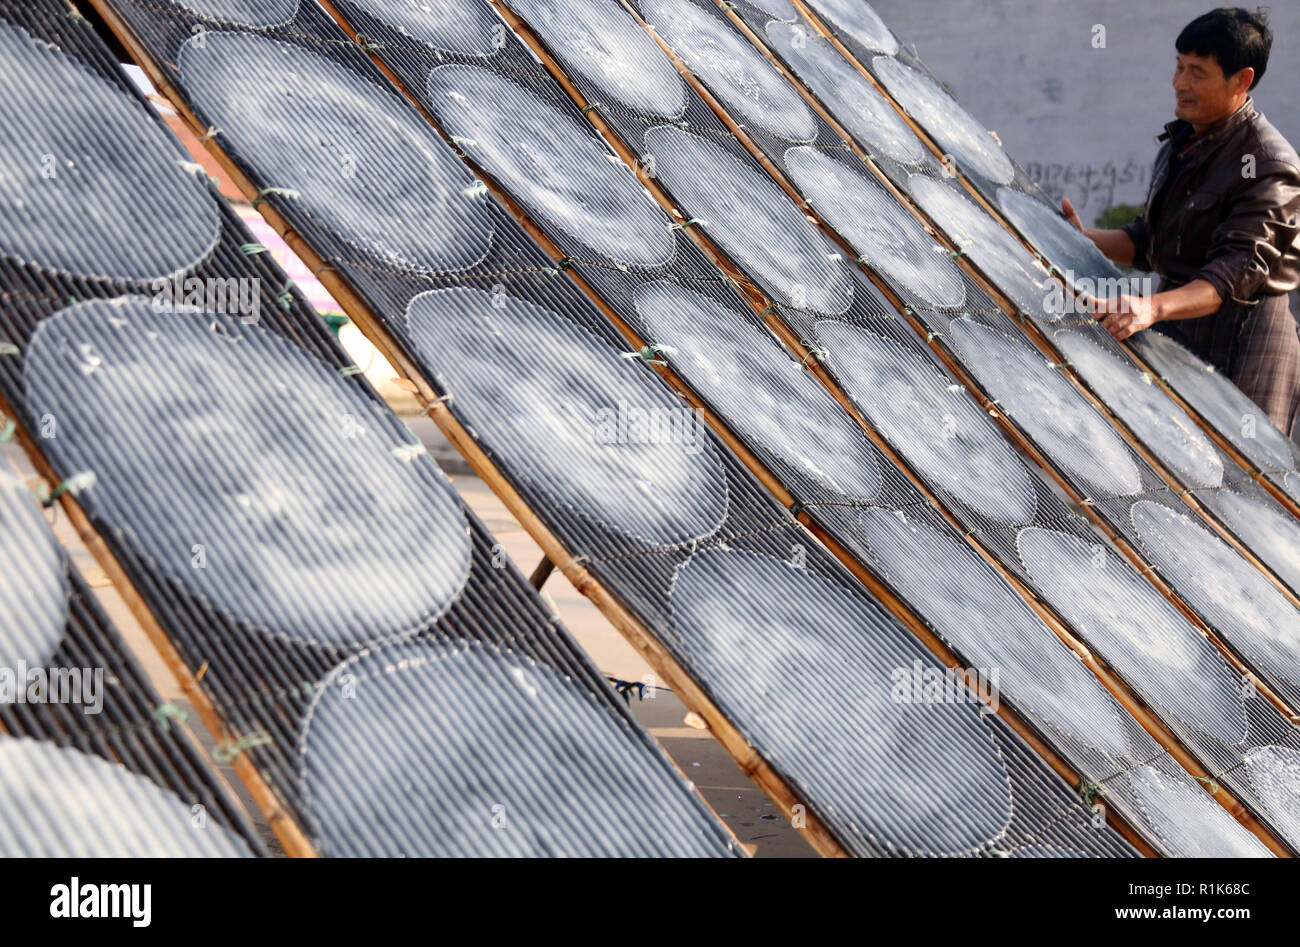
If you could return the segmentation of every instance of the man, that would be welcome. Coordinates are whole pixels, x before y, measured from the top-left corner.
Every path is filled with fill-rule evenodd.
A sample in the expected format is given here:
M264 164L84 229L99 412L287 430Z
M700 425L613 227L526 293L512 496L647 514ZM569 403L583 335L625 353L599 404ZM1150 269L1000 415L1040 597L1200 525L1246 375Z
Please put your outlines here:
M1300 409L1300 336L1286 296L1300 284L1300 161L1295 150L1255 108L1249 94L1264 74L1273 38L1264 13L1224 7L1194 19L1176 39L1177 62L1173 78L1177 120L1165 126L1143 214L1119 230L1084 229L1068 198L1062 202L1063 213L1114 262L1156 272L1161 278L1158 294L1098 302L1097 313L1107 330L1119 340L1152 326L1178 340L1234 381L1288 435L1294 429Z

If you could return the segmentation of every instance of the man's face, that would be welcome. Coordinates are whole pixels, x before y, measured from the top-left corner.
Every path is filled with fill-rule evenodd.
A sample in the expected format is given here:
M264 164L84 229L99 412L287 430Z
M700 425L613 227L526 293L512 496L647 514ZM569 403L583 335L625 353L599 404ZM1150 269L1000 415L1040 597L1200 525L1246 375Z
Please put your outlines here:
M1253 79L1253 69L1244 69L1232 77L1225 77L1222 69L1214 57L1179 53L1172 84L1176 95L1176 117L1201 128L1231 114L1239 104Z

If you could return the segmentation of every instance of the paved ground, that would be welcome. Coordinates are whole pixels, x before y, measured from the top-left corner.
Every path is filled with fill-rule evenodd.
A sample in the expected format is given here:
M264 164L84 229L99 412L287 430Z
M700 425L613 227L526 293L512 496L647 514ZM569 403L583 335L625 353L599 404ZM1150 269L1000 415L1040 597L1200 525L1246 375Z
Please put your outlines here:
M812 857L814 853L760 790L740 770L709 733L686 725L686 709L671 692L661 691L652 699L631 699L631 709L742 843L754 846L756 856ZM649 667L593 606L558 571L553 573L542 590L593 662L609 676L638 682L651 673ZM526 575L531 573L542 557L540 550L483 482L472 475L429 420L407 415L406 420L452 476L454 486ZM53 528L69 552L73 566L80 571L119 630L124 634L164 699L191 710L178 683L67 520L55 508L49 515ZM36 475L19 449L10 443L0 445L0 468L34 484ZM215 741L191 712L189 728L201 746L210 753ZM216 766L253 814L257 811L229 766ZM391 400L399 411L411 407L395 394ZM274 841L264 823L257 826L274 848Z

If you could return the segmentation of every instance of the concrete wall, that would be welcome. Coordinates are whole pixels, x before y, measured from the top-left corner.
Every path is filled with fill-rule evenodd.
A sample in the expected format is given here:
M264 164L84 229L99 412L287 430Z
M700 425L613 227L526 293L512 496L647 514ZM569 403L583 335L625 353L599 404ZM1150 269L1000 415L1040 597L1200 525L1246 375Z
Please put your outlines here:
M980 121L997 132L1008 150L1051 195L1071 197L1086 223L1114 203L1141 204L1156 148L1153 138L1175 116L1171 79L1175 60L1174 39L1187 22L1218 4L1208 0L873 0L872 5L906 44L914 44L920 56ZM1300 1L1277 0L1269 12L1274 41L1269 70L1253 94L1257 105L1293 144L1300 143ZM1095 24L1106 27L1106 48L1092 48Z

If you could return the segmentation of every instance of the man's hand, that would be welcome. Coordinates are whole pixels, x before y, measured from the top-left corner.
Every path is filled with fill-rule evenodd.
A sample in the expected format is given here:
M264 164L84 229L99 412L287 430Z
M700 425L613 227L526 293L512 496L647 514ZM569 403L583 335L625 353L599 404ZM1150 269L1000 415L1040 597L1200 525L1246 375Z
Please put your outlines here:
M1112 300L1094 299L1094 312L1104 327L1116 340L1121 341L1149 327L1162 319L1160 296L1147 297L1122 295Z
M1076 228L1082 232L1086 231L1071 201L1067 198L1062 198L1062 215Z

